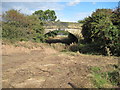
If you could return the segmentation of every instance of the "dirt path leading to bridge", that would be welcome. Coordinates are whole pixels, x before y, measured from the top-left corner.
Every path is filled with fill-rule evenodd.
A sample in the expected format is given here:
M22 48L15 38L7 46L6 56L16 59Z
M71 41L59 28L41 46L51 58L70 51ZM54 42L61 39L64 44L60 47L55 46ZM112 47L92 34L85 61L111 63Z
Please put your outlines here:
M3 68L2 69L3 75L2 80L3 88L70 88L72 87L70 83L71 83L77 87L82 88L92 88L93 86L90 79L91 75L90 70L89 70L91 66L100 66L104 68L105 67L113 64L117 64L117 58L111 57L95 56L94 54L93 56L89 55L85 55L78 53L65 53L57 51L54 49L46 45L42 44L40 44L39 47L34 48L30 49L22 47L15 47L11 45L3 45L2 50L3 48L3 53L2 60L3 64L2 65Z

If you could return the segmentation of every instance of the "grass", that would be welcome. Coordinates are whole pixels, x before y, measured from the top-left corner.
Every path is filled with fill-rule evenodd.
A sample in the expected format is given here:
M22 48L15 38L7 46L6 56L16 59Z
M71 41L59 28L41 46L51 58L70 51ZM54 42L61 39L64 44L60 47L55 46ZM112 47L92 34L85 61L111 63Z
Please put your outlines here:
M73 52L65 49L61 51L59 52L61 52L68 55L75 56L79 53Z
M92 81L95 86L95 87L100 88L104 87L106 83L107 84L108 83L106 79L102 77L101 73L100 72L101 68L100 70L100 67L91 67L91 69L93 76Z
M95 73L97 73L101 70L100 67L91 67L91 71Z
M106 79L101 76L101 74L97 73L99 74L95 73L92 75L94 75L93 84L98 88L105 88L107 84L109 87L110 85Z
M64 49L59 52L70 52L66 49Z
M118 69L116 69L112 71L103 72L102 69L102 68L94 66L95 67L91 67L90 69L92 74L92 76L91 80L95 87L98 88L112 88L113 86L117 87L117 85L119 82L119 76Z

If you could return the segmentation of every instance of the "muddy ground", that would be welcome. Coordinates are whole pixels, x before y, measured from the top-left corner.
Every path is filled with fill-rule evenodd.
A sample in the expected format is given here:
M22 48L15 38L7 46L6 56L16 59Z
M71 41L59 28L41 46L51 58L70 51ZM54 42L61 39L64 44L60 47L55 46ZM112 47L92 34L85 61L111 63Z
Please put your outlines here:
M110 57L91 55L84 55L84 54L68 52L69 53L61 52L60 52L52 48L46 44L37 44L37 46L36 46L32 44L28 44L28 45L24 46L19 43L19 44L12 46L14 45L2 45L2 52L3 50L2 57L2 74L3 72L2 79L2 84L3 88L71 88L75 86L75 87L82 88L90 88L94 87L93 83L91 81L91 76L90 67L93 66L97 66L102 67L107 70L107 66L118 63L118 58L116 57ZM33 47L25 47L31 45Z

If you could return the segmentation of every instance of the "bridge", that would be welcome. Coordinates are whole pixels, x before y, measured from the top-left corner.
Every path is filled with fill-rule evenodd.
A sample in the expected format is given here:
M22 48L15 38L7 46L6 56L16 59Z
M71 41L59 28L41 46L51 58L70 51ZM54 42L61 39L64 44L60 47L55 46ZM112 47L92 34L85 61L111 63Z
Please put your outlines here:
M63 29L59 29L55 28L57 29L45 29L45 30L44 34L54 31L58 30L59 31L60 30L68 32L72 34L79 39L80 38L82 37L81 31L82 29L81 28L75 29L71 29L67 28Z
M81 34L82 26L81 28L82 24L78 23L70 22L50 22L48 23L44 26L45 30L44 34L51 32L51 31L60 30L68 32L72 34L79 39L80 38L82 38L82 32Z

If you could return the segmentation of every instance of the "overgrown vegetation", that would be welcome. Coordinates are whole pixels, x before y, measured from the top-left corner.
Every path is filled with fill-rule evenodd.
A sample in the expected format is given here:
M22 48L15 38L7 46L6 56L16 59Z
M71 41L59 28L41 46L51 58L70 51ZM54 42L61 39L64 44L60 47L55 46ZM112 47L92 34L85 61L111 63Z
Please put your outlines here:
M28 40L40 42L43 41L43 34L44 30L42 24L39 19L35 16L34 15L30 15L28 16L21 13L19 12L21 11L15 10L8 10L10 11L6 11L3 15L3 19L2 24L3 25L2 30L3 28L2 35L3 39L5 38L10 40L13 41L27 41L25 40L29 41Z
M112 66L112 68L115 68L111 71L112 70L106 71L106 72L102 70L104 68L97 67L95 66L90 68L92 75L91 81L92 79L92 81L95 86L95 87L100 88L105 88L118 87L116 86L120 83L120 79L118 78L120 78L119 73L119 68L117 67ZM119 65L114 65L117 66Z
M54 21L57 17L55 16L55 12L52 10L46 10L45 12L38 10L40 11L34 11L36 12L32 14L34 15L25 15L21 13L20 14L20 10L16 10L12 9L13 10L6 11L2 16L3 20L2 18L2 26L3 24L2 30L3 28L2 33L2 35L3 39L7 39L13 42L18 41L31 41L40 42L44 42L45 39L44 34L44 30L43 25L45 21ZM44 13L43 17L42 15L41 17L41 13Z
M65 35L69 35L69 36L72 40L73 42L73 39L69 33L63 30L61 30L61 28L62 28L66 25L67 25L67 23L59 22L60 21L55 21L57 17L55 14L55 11L51 10L47 9L49 10L44 11L40 10L36 11L31 15L25 15L21 13L20 14L20 10L16 10L12 9L13 10L6 11L2 16L3 20L2 21L3 28L2 26L3 31L2 29L2 34L3 40L7 39L11 41L11 42L22 41L27 41L42 42L46 42L44 41L50 37L55 37L57 35L61 35L61 34ZM55 30L57 31L50 32L44 35L44 27L42 27L47 25L48 24L54 23L52 24L56 23L54 22L58 23L58 29L60 29L60 30ZM63 25L64 23L65 25Z
M93 11L92 15L87 18L84 19L82 28L82 32L84 39L84 43L82 44L84 44L82 47L80 43L80 52L85 52L87 51L84 49L88 48L88 52L90 51L94 52L98 52L105 55L115 55L119 56L120 55L119 51L120 53L120 16L119 18L120 14L120 10L119 10L120 8L118 8L114 10L110 9L97 9L94 13Z

